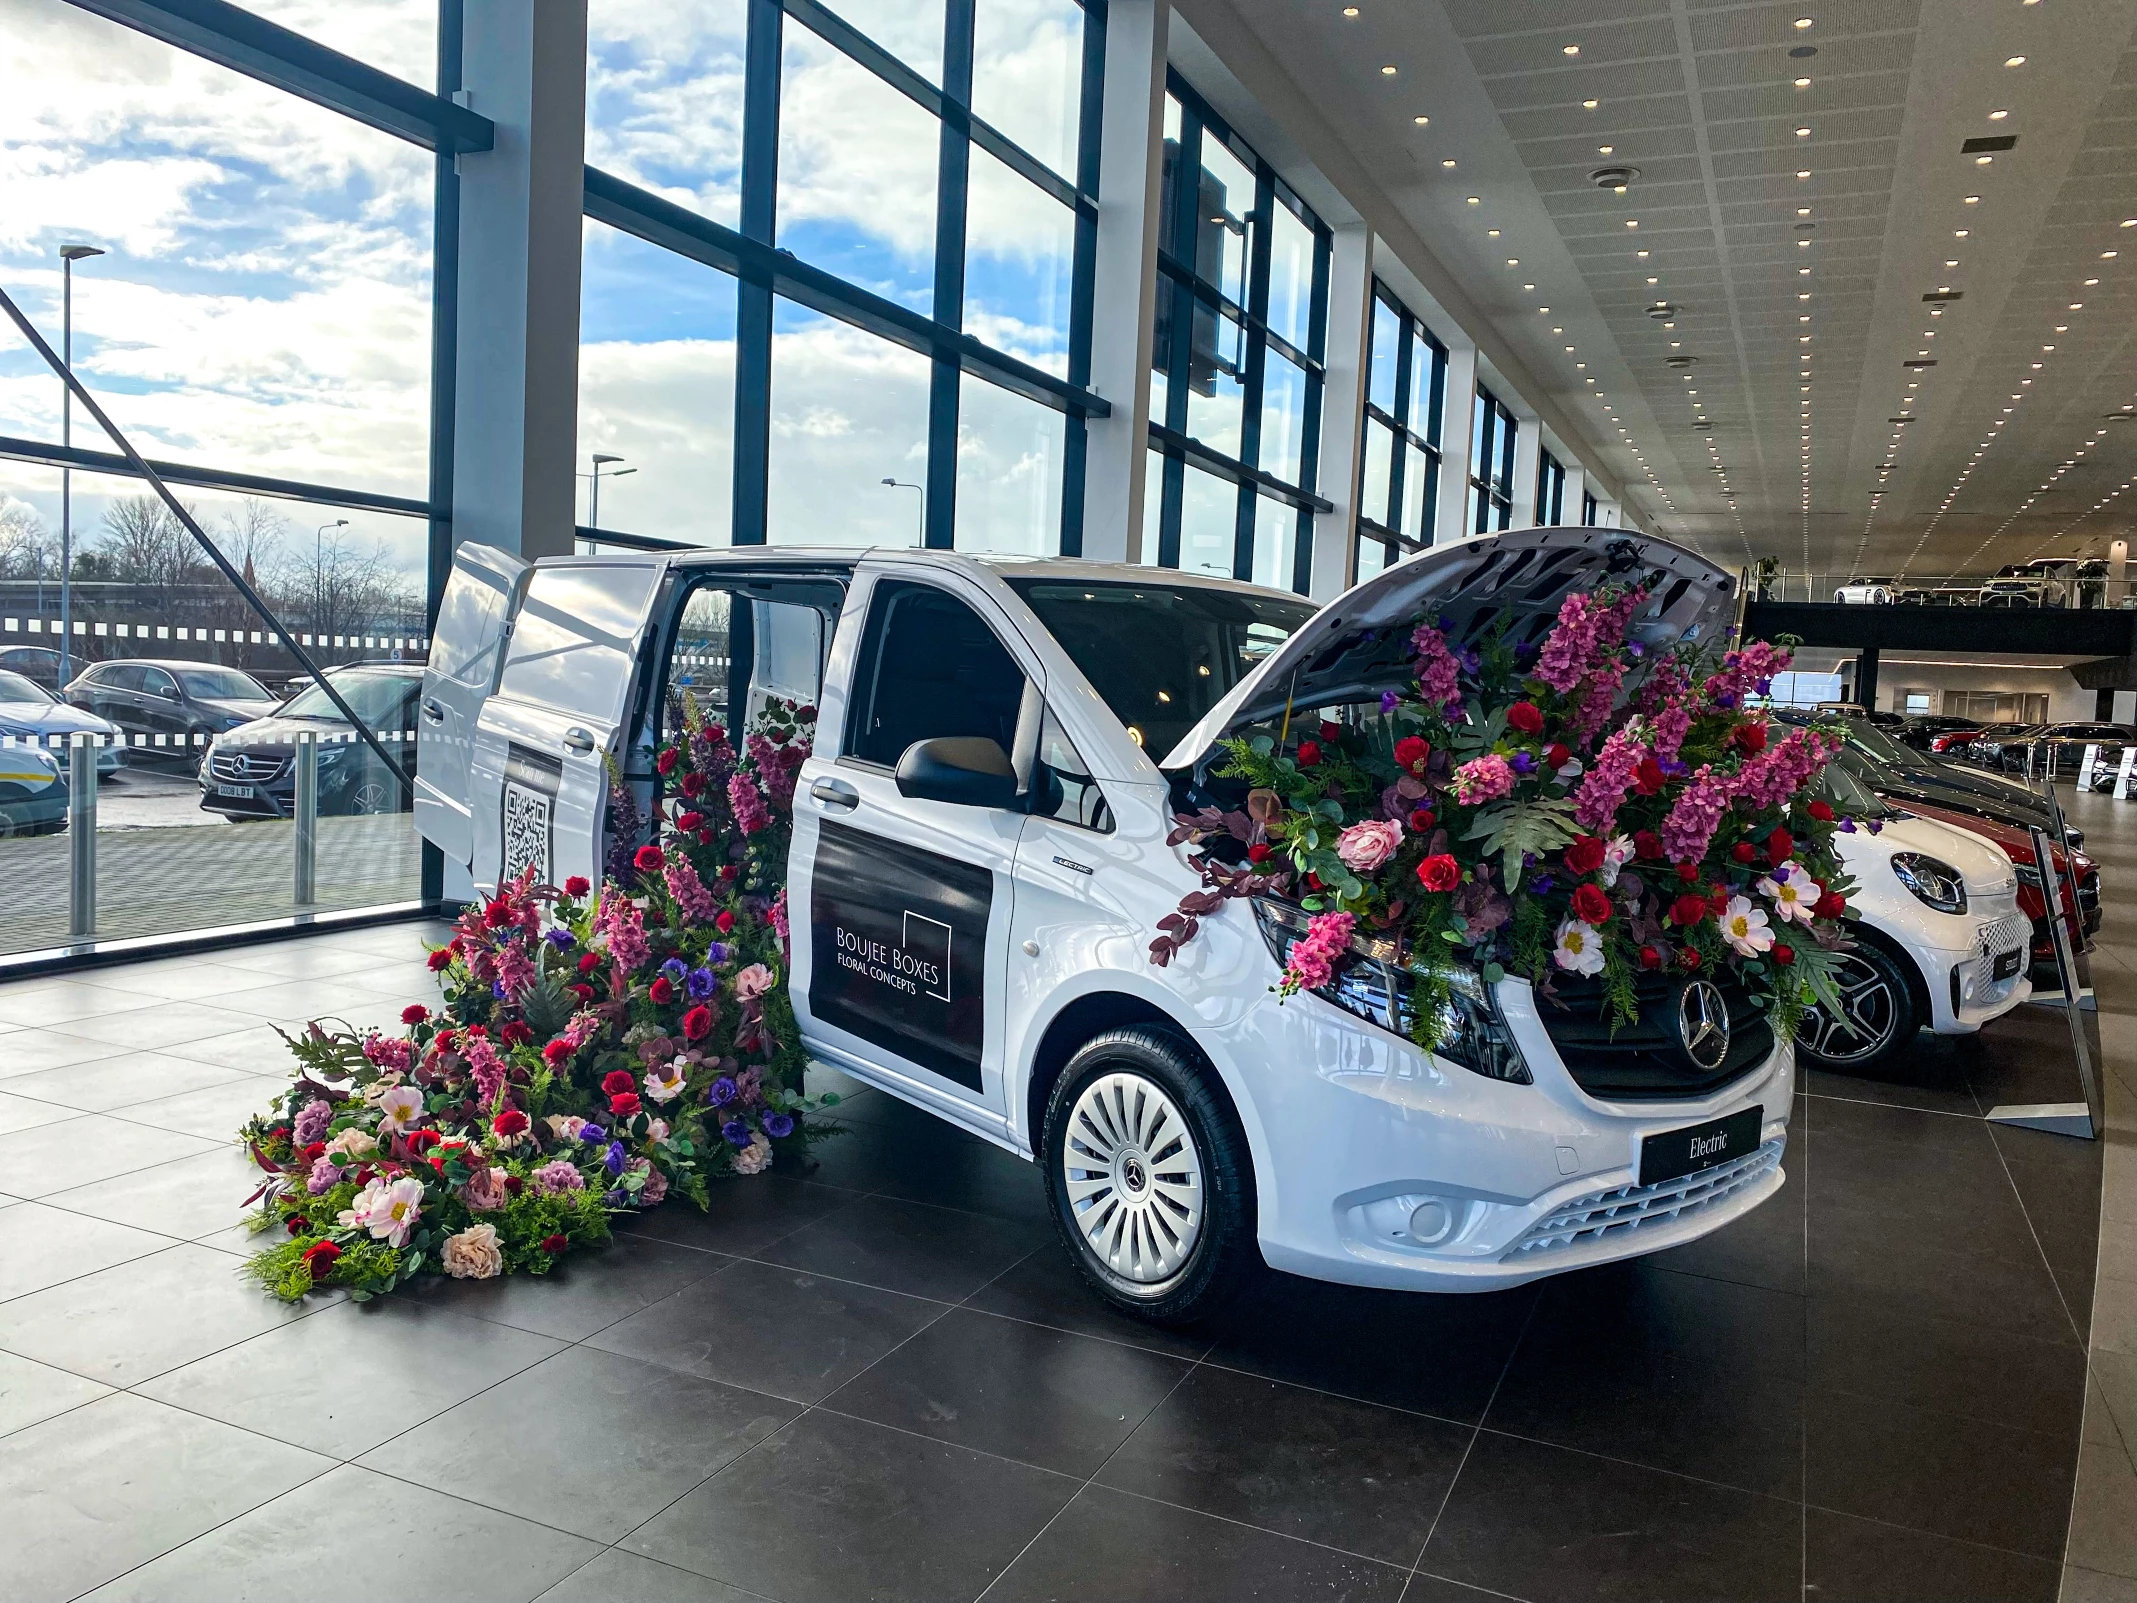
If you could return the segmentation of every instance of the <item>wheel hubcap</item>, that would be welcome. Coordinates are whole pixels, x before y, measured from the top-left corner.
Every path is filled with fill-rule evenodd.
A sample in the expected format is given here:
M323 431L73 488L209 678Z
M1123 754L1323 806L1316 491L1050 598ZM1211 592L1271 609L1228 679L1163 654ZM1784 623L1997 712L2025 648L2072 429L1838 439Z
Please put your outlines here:
M1837 1017L1822 1004L1813 1002L1803 1013L1799 1033L1806 1051L1833 1062L1858 1061L1872 1056L1888 1042L1896 1025L1899 1009L1890 984L1881 971L1857 954L1844 954L1837 968L1834 981L1844 1008Z
M1173 1100L1155 1083L1133 1073L1102 1075L1083 1090L1071 1113L1061 1159L1066 1192L1076 1223L1091 1251L1117 1275L1141 1285L1155 1284L1176 1275L1191 1256L1203 1227L1204 1201L1199 1155L1186 1121Z

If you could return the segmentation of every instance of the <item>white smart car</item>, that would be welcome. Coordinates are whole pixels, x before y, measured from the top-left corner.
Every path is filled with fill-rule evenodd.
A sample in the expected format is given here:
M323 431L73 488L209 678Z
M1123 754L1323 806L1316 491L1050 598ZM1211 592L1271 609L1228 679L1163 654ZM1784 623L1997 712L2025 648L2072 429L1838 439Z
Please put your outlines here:
M1644 980L1642 1024L1612 1034L1570 982L1548 1006L1521 980L1461 987L1443 1050L1422 1052L1403 1031L1408 991L1364 945L1329 994L1273 994L1298 916L1280 904L1225 901L1168 967L1147 952L1158 922L1201 883L1169 836L1177 813L1228 799L1209 767L1219 738L1298 712L1370 702L1407 676L1408 633L1420 613L1469 622L1506 613L1533 639L1569 591L1639 579L1657 599L1634 633L1651 651L1723 630L1735 610L1734 579L1685 549L1613 529L1556 528L1436 546L1316 610L1294 595L1169 570L904 549L862 552L767 547L547 559L532 568L493 550L463 546L443 600L422 706L417 825L477 887L532 867L545 880L600 873L608 808L604 758L624 763L642 815L657 783L645 755L675 733L682 686L714 715L740 725L772 694L814 702L818 742L799 779L789 874L793 1007L816 1058L1043 1166L1060 1234L1091 1284L1120 1308L1162 1321L1206 1311L1253 1262L1343 1283L1438 1291L1482 1290L1685 1243L1744 1214L1780 1189L1796 1057L1732 984L1657 975ZM1996 920L1989 886L1969 884L1960 947Z

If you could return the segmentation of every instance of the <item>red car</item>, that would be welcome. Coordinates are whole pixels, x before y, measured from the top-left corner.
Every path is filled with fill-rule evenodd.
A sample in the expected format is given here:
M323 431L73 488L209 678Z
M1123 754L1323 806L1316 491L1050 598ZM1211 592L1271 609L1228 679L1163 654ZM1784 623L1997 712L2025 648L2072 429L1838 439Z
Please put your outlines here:
M1965 830L1994 844L2010 858L2017 872L2019 906L2033 922L2032 960L2035 965L2053 965L2054 956L2047 916L2047 898L2039 880L2031 837L2025 830L1996 820L1909 800L1898 804L1906 810ZM2078 906L2070 910L2067 895L2063 898L2073 949L2088 950L2090 936L2101 925L2100 878L2097 863L2080 849L2064 853L2051 846L2057 876L2075 872Z

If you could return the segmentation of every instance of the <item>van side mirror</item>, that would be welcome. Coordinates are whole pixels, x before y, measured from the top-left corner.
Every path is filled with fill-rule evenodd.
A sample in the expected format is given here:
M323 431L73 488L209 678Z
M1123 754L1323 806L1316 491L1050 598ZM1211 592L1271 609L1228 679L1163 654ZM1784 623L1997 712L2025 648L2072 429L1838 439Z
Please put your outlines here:
M1017 781L1011 760L998 743L988 738L944 737L914 742L903 753L894 776L901 796L967 806L1008 808L1016 802Z

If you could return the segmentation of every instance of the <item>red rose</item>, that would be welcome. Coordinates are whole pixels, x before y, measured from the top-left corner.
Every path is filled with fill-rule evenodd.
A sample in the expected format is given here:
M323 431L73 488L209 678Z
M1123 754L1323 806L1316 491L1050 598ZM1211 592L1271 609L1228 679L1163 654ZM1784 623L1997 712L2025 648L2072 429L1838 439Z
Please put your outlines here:
M589 880L585 876L573 875L566 879L564 888L567 895L574 898L582 898L588 894L591 888Z
M417 1025L427 1020L429 1016L428 1009L422 1004L410 1004L401 1012L401 1021L406 1025Z
M1652 861L1662 859L1665 854L1659 835L1649 830L1640 830L1633 837L1636 856L1641 860Z
M1811 818L1819 822L1830 823L1835 819L1834 809L1822 799L1814 799L1808 805L1806 811Z
M1661 952L1652 945L1643 945L1638 952L1638 960L1642 968L1653 970L1661 967L1663 960Z
M1308 889L1317 892L1325 889L1324 884L1317 872L1309 870L1305 876L1305 883Z
M679 813L674 820L677 829L686 832L695 832L703 822L702 814L693 810Z
M611 1071L602 1078L601 1087L603 1093L611 1096L634 1090L636 1082L631 1072L619 1069Z
M1543 713L1532 703L1525 700L1514 703L1507 711L1508 726L1530 735L1540 734L1544 725Z
M1767 846L1769 862L1777 867L1787 862L1793 854L1796 844L1791 834L1784 828L1776 828L1769 837Z
M299 1156L308 1164L325 1155L325 1143L321 1141L314 1141L301 1149Z
M596 994L594 987L583 982L579 982L567 987L583 1001L591 1002Z
M649 988L649 996L651 1001L658 1005L666 1005L674 999L674 986L666 975L662 974L655 977Z
M1417 809L1410 814L1409 827L1413 833L1424 834L1432 830L1436 823L1436 815L1429 809Z
M1553 770L1565 767L1572 759L1573 753L1562 743L1554 743L1546 750L1545 761Z
M708 740L716 745L727 739L727 732L723 726L718 724L711 724L706 727L705 735Z
M503 1184L508 1195L515 1196L520 1195L524 1187L524 1181L518 1176L508 1174Z
M553 1256L564 1252L569 1245L568 1237L562 1234L553 1234L543 1238L539 1244L540 1250Z
M305 1250L301 1256L315 1284L327 1279L331 1274L342 1249L332 1241L320 1241Z
M577 962L577 971L582 974L588 974L592 972L599 966L601 959L599 954L594 952L586 952L581 955Z
M487 928L502 928L516 922L516 914L505 898L499 897L486 902L483 912L483 923Z
M1398 766L1413 775L1421 777L1431 754L1431 747L1424 739L1413 735L1405 737L1397 742L1394 749L1394 758Z
M638 848L633 857L633 866L641 872L651 872L661 868L665 860L664 855L659 847L649 843Z
M1605 923L1611 915L1612 904L1608 895L1601 887L1592 883L1583 883L1575 889L1572 899L1573 913L1583 922L1596 926Z
M706 783L703 776L695 771L684 773L679 783L679 789L686 798L695 799L703 793Z
M714 919L715 928L723 935L731 933L735 925L735 917L732 911L724 909ZM731 878L727 871L723 869L723 878Z
M1321 740L1333 742L1339 739L1342 733L1342 726L1334 721L1324 720L1320 723L1319 730Z
M1768 740L1768 726L1762 721L1741 723L1733 730L1732 739L1747 754L1756 755L1766 747Z
M293 1237L305 1234L308 1228L308 1220L301 1214L293 1214L285 1220L286 1233Z
M708 828L699 828L695 833L695 839L698 845L710 845L713 839L713 832Z
M672 774L680 759L680 748L670 747L660 752L656 761L657 770L663 777Z
M1602 839L1592 836L1580 836L1566 847L1563 856L1566 869L1574 875L1585 875L1593 873L1601 867L1606 854L1606 844Z
M1432 892L1446 892L1454 890L1460 884L1461 874L1459 865L1453 855L1441 853L1427 857L1417 866L1417 878L1425 890Z
M500 1112L493 1121L493 1132L499 1136L508 1137L519 1134L529 1128L529 1117L521 1110L514 1108L507 1108Z
M1845 899L1838 893L1824 892L1815 903L1812 910L1815 916L1831 919L1837 919L1843 915L1846 905Z
M1784 967L1792 965L1795 959L1795 954L1792 947L1784 943L1776 943L1771 949L1770 955L1776 964Z
M691 1009L683 1015L682 1026L686 1040L697 1041L709 1034L713 1023L713 1017L709 1009L701 1005Z
M1641 759L1634 771L1634 789L1640 796L1651 796L1659 792L1665 783L1665 777L1658 761L1651 757Z
M1671 922L1686 927L1696 924L1707 915L1709 908L1706 898L1696 894L1687 893L1678 897L1672 905L1670 915Z
M1678 878L1683 882L1688 884L1696 881L1698 877L1698 867L1690 862L1681 862L1676 865L1675 871Z
M626 1118L636 1114L640 1111L641 1103L639 1096L634 1092L623 1092L610 1098L610 1108L613 1115Z
M1266 862L1273 853L1273 847L1266 843L1258 843L1248 847L1247 854L1249 862L1258 866Z
M1750 842L1738 842L1731 850L1731 856L1737 862L1747 864L1753 862L1757 852Z
M1708 896L1708 904L1714 915L1718 919L1724 916L1729 902L1732 898L1732 894L1727 888L1715 888Z
M1298 767L1307 768L1318 766L1322 759L1321 747L1317 742L1309 740L1300 743L1296 755Z
M480 1024L471 1024L465 1027L464 1033L471 1038L486 1039L488 1035L487 1026Z
M549 1042L542 1049L542 1057L553 1069L567 1062L574 1055L574 1049L569 1041L559 1038Z
M1687 946L1679 954L1680 965L1687 971L1695 971L1701 966L1702 960L1700 955L1696 949Z
M724 883L731 883L739 877L739 866L733 863L723 864L718 873L719 879ZM700 831L701 841L709 843L709 831Z
M443 1139L436 1130L428 1129L409 1130L404 1138L408 1150L415 1155L437 1144Z
M792 739L792 731L782 727L774 727L767 732L767 738L776 745L784 745Z
M510 1020L499 1026L499 1036L509 1047L532 1043L534 1033L530 1026L520 1020Z
M450 966L453 959L453 953L451 947L442 947L429 953L426 966L434 973L441 972Z
M812 704L803 706L796 710L794 716L798 722L814 722L818 716L816 707Z

